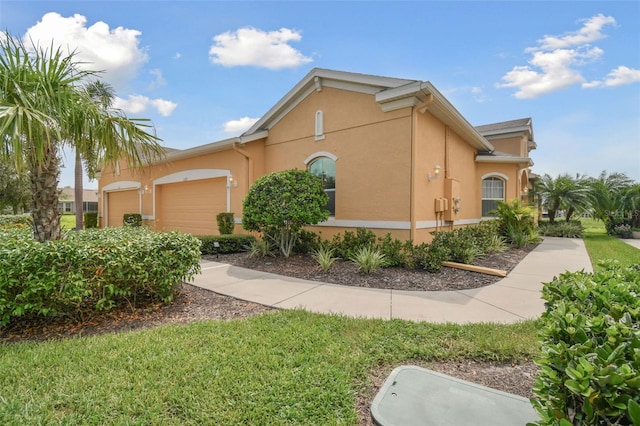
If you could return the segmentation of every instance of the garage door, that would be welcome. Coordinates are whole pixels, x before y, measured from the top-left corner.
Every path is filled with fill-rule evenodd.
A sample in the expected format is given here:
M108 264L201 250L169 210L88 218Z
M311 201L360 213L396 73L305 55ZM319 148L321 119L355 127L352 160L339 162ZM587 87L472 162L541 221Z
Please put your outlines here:
M108 201L108 221L107 226L112 227L118 227L123 225L123 215L126 213L139 213L140 207L138 190L133 190L119 191L107 193Z
M227 207L227 200L226 177L221 178L207 179L161 185L161 199L159 208L161 213L162 228L166 231L178 230L196 235L218 234L216 216L219 212L225 212Z

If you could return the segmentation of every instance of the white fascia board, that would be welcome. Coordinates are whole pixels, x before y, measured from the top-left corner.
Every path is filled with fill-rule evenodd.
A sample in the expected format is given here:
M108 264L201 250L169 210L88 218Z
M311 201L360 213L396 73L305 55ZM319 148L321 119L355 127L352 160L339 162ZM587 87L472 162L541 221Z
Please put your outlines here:
M423 102L418 98L414 96L412 97L408 97L397 99L387 102L381 104L382 111L385 112L393 111L399 109L410 107L414 107L419 105Z
M528 157L499 156L483 155L477 155L475 161L479 163L511 163L515 164L520 163L526 163L533 167L533 161Z
M240 142L242 141L239 137L227 139L183 150L172 152L163 157L161 160L155 161L151 164L155 164L184 159L198 156L214 152L230 149L234 143Z
M101 188L101 192L114 191L126 190L141 189L141 183L137 181L116 181Z
M244 135L239 137L239 141L243 144L257 140L267 138L269 133L268 130L263 130L255 133L249 134Z
M494 137L492 138L501 137L511 137L516 135L520 135L526 132L531 132L531 128L528 126L523 126L521 127L517 127L505 129L485 131L481 131L480 133L487 138Z

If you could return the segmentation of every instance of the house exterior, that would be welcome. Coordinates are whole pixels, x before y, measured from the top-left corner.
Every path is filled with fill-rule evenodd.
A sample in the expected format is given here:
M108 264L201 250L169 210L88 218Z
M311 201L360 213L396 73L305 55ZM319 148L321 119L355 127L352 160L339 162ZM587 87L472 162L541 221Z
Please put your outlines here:
M61 213L70 213L75 214L75 192L74 188L67 187L60 189L58 208ZM83 213L90 212L98 212L98 193L96 189L83 189Z
M178 230L199 235L217 234L216 213L235 212L237 232L241 232L242 202L254 180L268 173L289 169L305 169L323 178L329 198L330 219L311 228L327 239L335 233L365 227L381 235L390 232L395 238L426 242L431 241L431 232L476 223L486 217L497 201L524 197L529 186L530 151L535 148L531 118L473 127L430 82L367 75L316 68L311 71L257 122L241 136L183 150L169 150L165 157L139 171L129 170L125 161L103 170L99 175L100 226L121 226L123 213L141 213L146 224L157 230Z

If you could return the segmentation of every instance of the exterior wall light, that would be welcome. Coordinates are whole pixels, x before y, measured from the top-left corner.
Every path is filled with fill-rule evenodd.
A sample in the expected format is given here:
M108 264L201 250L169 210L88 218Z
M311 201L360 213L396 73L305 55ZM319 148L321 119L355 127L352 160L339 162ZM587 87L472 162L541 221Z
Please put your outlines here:
M433 170L433 172L429 172L427 177L428 179L428 181L433 181L431 180L439 178L441 166L438 164L437 163Z
M145 184L144 188L140 188L139 187L138 192L140 195L145 194L150 194L152 191L147 184L146 186Z
M233 187L237 187L238 184L234 177L231 175L229 175L227 181L227 186L228 188Z

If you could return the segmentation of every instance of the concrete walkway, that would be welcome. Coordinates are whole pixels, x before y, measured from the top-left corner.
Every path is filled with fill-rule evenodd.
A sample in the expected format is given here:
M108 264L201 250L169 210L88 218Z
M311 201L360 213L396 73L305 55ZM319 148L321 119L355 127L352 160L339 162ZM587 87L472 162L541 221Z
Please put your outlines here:
M624 242L639 249L640 249L640 239L623 239Z
M593 270L582 239L574 239L545 237L544 241L535 249L505 278L494 284L477 289L454 291L407 291L374 289L346 286L296 279L204 260L201 274L194 279L192 284L228 296L279 308L302 308L313 312L342 314L355 317L391 319L396 318L417 321L464 323L490 322L511 323L525 319L538 317L544 310L544 301L539 297L543 282L548 282L564 271Z

